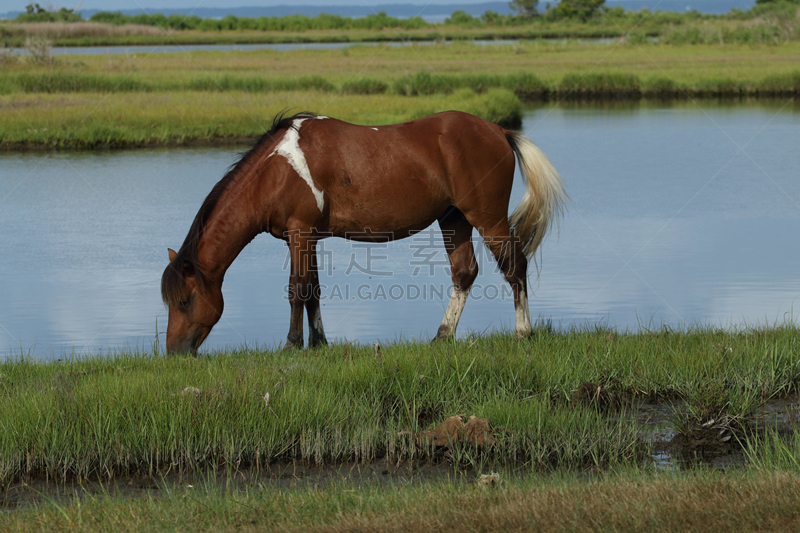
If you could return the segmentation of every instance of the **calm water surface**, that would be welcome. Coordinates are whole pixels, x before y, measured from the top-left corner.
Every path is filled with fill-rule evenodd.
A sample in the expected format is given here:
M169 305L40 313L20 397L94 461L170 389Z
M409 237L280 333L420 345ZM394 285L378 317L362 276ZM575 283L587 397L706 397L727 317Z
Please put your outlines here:
M55 47L51 49L51 55L143 55L165 53L205 52L216 51L235 52L261 50L289 51L306 49L310 50L329 49L342 49L355 46L382 47L387 46L391 47L440 44L436 41L407 41L397 40L388 42L353 42L331 43L270 43L246 44L170 45L105 46L79 47ZM518 40L474 40L469 42L476 45L513 45L518 44ZM614 42L614 39L583 39L579 42L596 43L605 43ZM22 55L30 55L29 51L23 48L14 48L11 53ZM547 40L555 42L565 42L565 39L553 40ZM445 41L444 44L452 44L452 41Z
M704 102L670 107L560 107L535 109L525 114L524 129L562 172L571 201L559 230L543 244L539 279L532 273L531 313L564 328L598 323L624 329L668 325L682 328L697 323L729 327L799 320L800 300L800 112L799 104L726 107ZM179 247L203 198L236 158L237 150L205 148L87 153L17 153L0 155L0 354L30 353L40 358L132 346L150 349L158 331L163 344L167 318L159 294L160 276L167 262L167 247ZM449 281L439 234L425 232L414 238L368 249L337 239L325 240L322 282L325 286L323 316L329 340L428 339L435 333L447 304ZM288 330L289 306L283 296L287 280L285 244L261 235L240 256L225 276L225 314L205 344L205 350L240 344L273 346L282 343ZM514 327L513 305L500 276L480 245L476 246L482 271L462 318L459 333ZM512 208L523 194L519 176L512 198Z

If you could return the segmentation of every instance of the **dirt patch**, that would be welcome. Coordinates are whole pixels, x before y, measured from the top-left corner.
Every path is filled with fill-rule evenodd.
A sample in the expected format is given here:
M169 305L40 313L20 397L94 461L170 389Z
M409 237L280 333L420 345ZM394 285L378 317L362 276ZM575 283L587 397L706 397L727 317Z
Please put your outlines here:
M487 419L470 416L465 424L464 420L465 415L457 415L448 418L441 424L434 429L414 434L414 440L417 446L432 445L436 447L449 447L458 442L467 442L475 446L490 449L496 444L497 440Z

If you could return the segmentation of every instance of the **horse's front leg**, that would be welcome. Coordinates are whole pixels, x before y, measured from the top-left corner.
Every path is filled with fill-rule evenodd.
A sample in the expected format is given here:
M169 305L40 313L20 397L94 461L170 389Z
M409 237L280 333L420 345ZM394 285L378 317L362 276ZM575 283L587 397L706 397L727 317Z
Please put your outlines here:
M290 325L285 348L302 348L304 344L303 333L303 312L309 288L310 257L306 249L309 244L307 239L303 238L302 232L294 231L288 233L288 241L290 257L290 276L287 296L290 304Z
M303 338L303 310L307 309L309 324L309 347L327 343L322 324L318 275L314 259L316 251L316 238L303 232L290 232L289 241L291 264L291 270L288 294L291 309L290 326L286 344L287 348L302 348L304 343Z
M305 301L305 306L307 311L309 328L309 338L308 345L310 349L320 345L327 345L327 341L324 332L321 314L320 291L316 247L316 240L310 246L311 261L309 273L310 292L309 296Z

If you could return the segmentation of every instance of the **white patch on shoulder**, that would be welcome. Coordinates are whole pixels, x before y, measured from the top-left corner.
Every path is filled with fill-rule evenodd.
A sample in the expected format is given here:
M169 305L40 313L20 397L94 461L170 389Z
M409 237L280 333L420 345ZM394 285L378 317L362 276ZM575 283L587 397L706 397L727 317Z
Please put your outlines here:
M310 171L303 153L299 146L299 130L302 123L305 119L297 119L292 122L292 127L286 130L284 137L270 156L270 157L276 153L285 157L292 167L309 186L315 197L318 208L322 212L324 208L324 197L323 192L316 187L311 176Z
M374 128L370 128L376 131L378 131L378 128L372 127Z
M316 116L315 119L320 120L328 119L331 117L323 116Z

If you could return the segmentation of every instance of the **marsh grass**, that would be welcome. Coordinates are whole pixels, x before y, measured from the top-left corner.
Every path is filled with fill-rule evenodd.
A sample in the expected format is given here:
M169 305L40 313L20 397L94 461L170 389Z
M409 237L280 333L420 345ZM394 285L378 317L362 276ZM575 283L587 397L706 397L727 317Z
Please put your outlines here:
M632 422L606 419L592 409L553 404L548 390L536 390L531 382L514 387L519 375L500 366L478 348L457 344L432 348L422 345L401 345L383 348L384 357L376 359L371 349L350 347L348 359L342 358L342 345L310 352L216 354L199 359L161 358L139 353L63 363L38 364L22 360L2 366L4 400L0 416L0 479L4 483L40 476L55 480L96 478L109 479L119 475L193 472L209 467L254 468L279 460L299 460L317 464L344 461L366 463L385 456L391 463L418 458L434 460L435 450L416 447L407 432L416 432L459 412L491 417L493 424L503 428L499 444L492 451L463 447L453 450L453 460L461 465L526 465L530 469L597 467L637 460L642 451Z
M0 109L0 149L39 148L112 148L226 143L247 144L269 129L273 116L285 110L310 110L354 123L374 125L398 123L448 109L462 110L503 124L515 125L521 118L521 103L512 93L499 89L479 95L471 92L423 97L406 97L384 94L368 95L332 94L327 91L287 91L271 93L269 99L258 93L235 91L181 91L97 93L91 92L61 93L31 93L22 98L14 98Z
M344 50L301 50L281 52L266 50L243 52L202 52L171 54L59 57L47 68L24 62L6 65L2 78L6 93L34 90L16 81L22 75L29 79L39 76L52 80L62 77L70 80L64 90L90 90L104 79L102 91L128 91L131 86L154 91L189 90L240 90L259 92L308 89L370 94L388 92L404 95L446 94L461 88L469 88L479 93L492 88L505 88L514 92L525 101L570 95L590 99L606 93L619 98L638 98L654 93L684 94L692 96L789 94L797 85L798 71L795 60L800 44L791 43L777 47L727 45L722 47L656 46L644 50L634 46L597 45L528 42L517 45L478 46L469 43L379 48L355 46Z
M151 26L131 24L123 26L93 22L42 22L21 24L12 22L3 24L0 38L12 39L16 36L23 36L23 38L42 38L60 42L74 40L89 42L99 39L105 40L119 38L134 37L132 36L163 38L173 32L164 29Z
M0 94L26 93L123 92L209 91L242 91L256 93L269 93L293 91L311 91L363 95L391 93L402 96L428 96L438 94L448 95L462 88L481 94L491 89L507 89L524 101L545 101L552 99L591 101L610 98L635 100L644 97L713 97L792 96L800 89L800 70L748 80L709 77L690 85L677 83L671 78L656 76L643 80L635 74L612 72L566 73L557 84L547 85L533 73L493 74L442 74L423 71L385 81L370 77L343 80L340 84L318 75L303 75L294 77L232 74L207 74L193 78L154 80L128 73L98 73L64 69L49 69L45 71L33 70L8 76L0 83ZM50 60L43 56L40 62L46 63Z
M43 37L27 37L24 44L25 48L30 54L31 59L35 62L48 65L52 63L51 48L52 50L52 41Z
M99 74L52 70L47 72L28 72L17 75L15 79L8 81L16 84L22 92L31 93L60 93L83 92L130 92L134 91L147 92L153 89L151 85L128 76L111 76Z
M581 74L566 74L562 79L557 89L560 96L567 99L606 98L610 97L619 98L638 98L642 93L638 76L632 74L611 72L603 73L590 72Z
M751 467L758 470L767 471L791 471L800 474L800 431L797 431L797 421L795 421L795 431L789 432L780 432L775 429L770 429L762 434L746 436L743 440L743 448Z
M388 83L374 78L366 77L360 77L358 78L347 82L342 86L341 91L346 94L385 94L389 88Z
M520 469L530 471L600 468L636 463L647 451L633 419L569 400L581 383L592 382L635 399L676 397L691 402L708 383L724 383L724 394L753 402L796 393L800 379L798 330L794 325L737 332L702 330L625 334L603 329L559 333L540 328L529 341L498 334L439 344L400 343L383 346L381 358L369 347L333 345L313 351L228 351L195 358L165 358L142 352L42 363L21 359L0 365L0 479L3 483L39 477L54 479L114 478L119 475L193 472L213 467L254 468L279 460L301 460L315 465L351 461L363 463L383 456L392 463L413 459L442 461L441 451L413 445L413 433L432 428L456 413L488 418L500 442L490 451L465 445L451 449L449 458L457 467ZM750 407L729 402L732 416Z
M540 99L549 90L535 74L523 72L511 74L481 74L477 73L463 74L432 73L428 71L420 71L415 74L401 77L394 80L392 87L395 93L409 96L418 95L427 95L439 93L447 94L459 89L467 88L477 92L484 92L491 88L504 88L512 91L520 97L529 100Z
M205 90L216 91L276 92L281 91L316 91L331 92L337 90L334 85L320 76L301 76L293 78L271 79L264 77L240 77L228 75L218 77L208 76L188 81L184 89L199 91ZM184 87L174 87L170 89L183 89Z
M658 37L660 43L700 45L782 43L800 38L796 4L788 2L771 2L758 5L746 12L734 10L725 15L702 15L694 11L685 14L643 10L639 12L626 11L621 8L605 10L603 14L584 22L547 16L531 18L496 16L474 18L459 24L451 20L442 24L426 23L418 17L401 20L378 14L358 19L322 15L314 18L292 16L279 18L263 17L254 19L230 17L220 20L175 16L168 17L130 17L127 22L136 21L154 25L126 24L120 16L109 13L98 18L112 24L97 22L49 23L5 23L0 32L0 38L16 43L23 36L42 36L58 40L59 45L101 45L162 44L167 40L174 43L332 42L449 40L567 38L577 39L618 37L634 45L652 44L652 37Z

